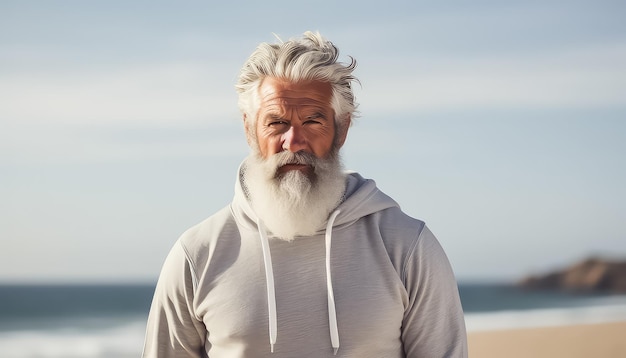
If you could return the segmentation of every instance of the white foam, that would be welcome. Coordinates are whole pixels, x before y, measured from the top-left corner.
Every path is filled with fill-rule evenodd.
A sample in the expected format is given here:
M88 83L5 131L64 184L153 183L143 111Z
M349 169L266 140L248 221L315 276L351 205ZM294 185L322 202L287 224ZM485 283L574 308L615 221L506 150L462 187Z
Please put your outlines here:
M548 309L542 309L511 311L503 311L479 313L469 313L465 315L466 327L469 332L476 331L481 331L537 327L560 326L579 324L585 324L602 323L626 321L626 304L606 304L595 306L583 307Z
M80 330L74 329L68 330L14 331L0 333L0 350L2 358L123 358L138 357L141 353L145 328L145 322L137 321L113 328L100 330Z

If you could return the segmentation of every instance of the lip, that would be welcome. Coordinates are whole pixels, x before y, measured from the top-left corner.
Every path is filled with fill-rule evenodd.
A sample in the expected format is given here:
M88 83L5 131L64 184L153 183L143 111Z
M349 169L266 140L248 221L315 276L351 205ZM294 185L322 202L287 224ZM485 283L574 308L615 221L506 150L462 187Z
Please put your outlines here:
M284 168L286 170L301 170L301 169L309 167L309 166L305 164L289 163L284 165L280 168Z
M304 172L309 172L313 169L312 168L311 166L306 164L289 163L280 167L278 170L281 173L285 173L289 171L296 170L298 170Z

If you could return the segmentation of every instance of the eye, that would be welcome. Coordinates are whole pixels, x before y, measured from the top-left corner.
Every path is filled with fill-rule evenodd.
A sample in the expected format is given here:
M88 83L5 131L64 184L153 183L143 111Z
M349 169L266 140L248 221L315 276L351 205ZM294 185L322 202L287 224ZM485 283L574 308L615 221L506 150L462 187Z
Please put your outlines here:
M270 122L267 125L271 127L276 127L281 126L288 125L288 122L283 120L274 120Z
M284 125L289 123L286 119L279 115L273 114L266 116L265 123L266 125L271 127Z
M315 114L308 116L305 119L305 124L316 124L321 123L321 119L322 119L326 118L320 113L315 113Z

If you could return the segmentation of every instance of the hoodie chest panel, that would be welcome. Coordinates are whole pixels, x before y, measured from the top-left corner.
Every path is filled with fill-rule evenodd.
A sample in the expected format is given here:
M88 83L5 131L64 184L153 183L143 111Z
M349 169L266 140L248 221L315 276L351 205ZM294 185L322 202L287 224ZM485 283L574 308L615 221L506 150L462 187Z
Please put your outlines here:
M341 346L339 356L372 356L373 352L380 352L374 356L401 356L400 331L404 307L401 285L385 251L381 250L379 234L372 235L368 223L359 221L349 229L333 233L331 262ZM265 273L259 240L255 233L245 234L237 250L237 259L227 268L214 271L220 273L213 278L209 269L198 290L198 310L207 328L211 352L217 356L221 353L232 354L234 347L244 356L261 356L259 350L269 352L267 300ZM277 240L270 240L275 282L278 330L274 356L322 356L330 350L327 304L324 237L298 238L291 243Z
M406 291L385 249L378 224L368 218L363 218L344 230L338 230L333 235L331 262L333 269L333 283L337 305L338 323L342 336L346 338L346 343L359 345L370 341L372 345L367 347L370 351L360 351L363 356L402 356L401 331L405 308L408 298ZM360 349L351 345L350 349Z
M208 334L207 339L210 356L246 356L233 354L235 352L243 352L246 346L269 347L268 335L267 298L263 260L259 241L237 235L230 237L221 236L218 240L217 248L215 252L202 270L202 278L199 282L195 298L197 315L205 324ZM225 260L226 256L232 259Z
M198 290L198 311L207 329L211 352L217 356L222 352L230 357L234 346L243 352L250 351L242 356L261 356L259 350L269 352L268 317L267 295L264 264L258 236L242 237L237 259L226 269L208 266L208 271ZM312 350L309 354L319 354L320 347L329 348L329 337L323 238L310 238L305 242L291 243L274 240L270 240L274 274L277 310L278 336L274 357L281 352L285 354L294 354L306 349L307 344ZM215 277L211 277L211 271L220 273Z

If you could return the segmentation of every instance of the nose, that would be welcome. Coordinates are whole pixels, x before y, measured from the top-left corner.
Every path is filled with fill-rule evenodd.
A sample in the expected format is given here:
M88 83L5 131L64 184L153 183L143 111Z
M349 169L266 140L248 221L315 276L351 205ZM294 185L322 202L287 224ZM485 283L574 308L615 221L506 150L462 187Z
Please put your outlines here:
M303 133L302 134L302 129L292 125L289 130L284 133L283 138L283 149L295 153L306 149L307 144L306 139Z

